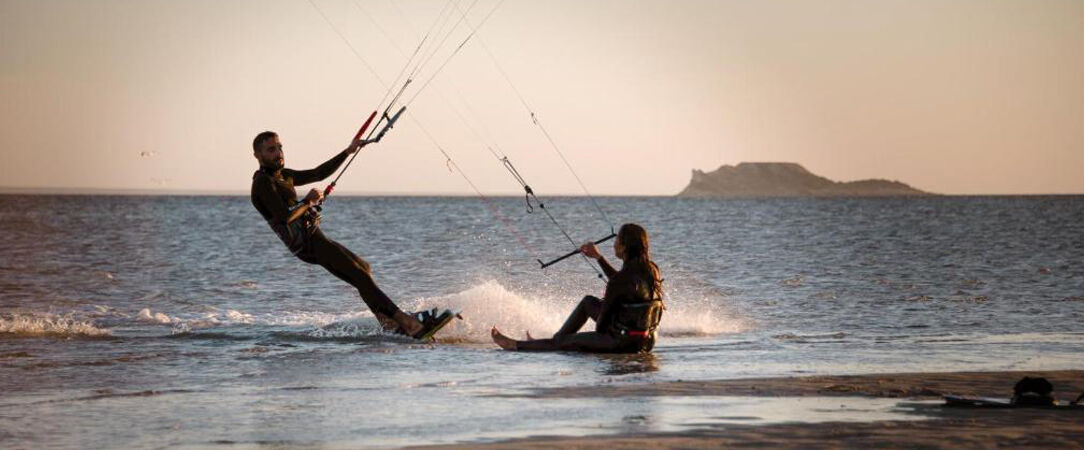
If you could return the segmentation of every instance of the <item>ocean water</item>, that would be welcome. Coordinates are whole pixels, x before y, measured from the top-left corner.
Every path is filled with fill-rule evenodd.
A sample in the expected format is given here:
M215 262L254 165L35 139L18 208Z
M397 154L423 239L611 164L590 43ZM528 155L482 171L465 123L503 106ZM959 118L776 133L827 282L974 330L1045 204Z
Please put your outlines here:
M781 418L761 400L716 398L546 399L517 397L533 388L769 376L929 371L1080 369L1084 336L1084 197L940 197L909 199L790 199L700 200L668 198L600 198L613 224L636 221L650 230L653 255L664 274L668 305L657 350L649 355L524 354L500 351L487 337L494 324L513 336L552 334L582 295L602 293L603 284L581 259L570 259L542 271L535 260L562 255L571 246L543 214L525 214L522 198L334 197L326 204L323 230L371 262L377 282L405 309L452 307L465 317L440 333L434 345L382 334L354 290L325 271L293 259L244 197L65 196L3 195L0 204L0 447L203 447L221 445L387 446L478 441L537 435L667 431L729 417L741 420L842 420L815 406ZM584 198L550 198L546 204L578 242L605 236L611 228ZM898 414L891 404L856 405L854 417Z

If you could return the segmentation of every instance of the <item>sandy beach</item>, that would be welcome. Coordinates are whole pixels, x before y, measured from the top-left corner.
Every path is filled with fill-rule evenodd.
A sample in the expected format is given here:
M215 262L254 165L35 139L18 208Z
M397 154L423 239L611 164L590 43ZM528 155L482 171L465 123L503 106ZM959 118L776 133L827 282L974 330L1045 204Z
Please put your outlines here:
M933 447L937 448L980 447L1036 447L1063 448L1084 446L1084 408L1053 408L978 409L946 407L928 401L911 405L916 413L931 418L921 421L889 421L858 423L779 424L759 426L737 425L706 426L696 430L673 433L631 434L577 438L561 437L532 437L482 445L472 444L463 447L480 448L689 448L735 446L809 448L840 447ZM1052 382L1060 404L1067 404L1084 390L1084 370L1063 371L916 373L839 376L823 376L656 383L632 385L540 389L526 395L543 399L597 397L702 396L842 397L855 396L900 399L904 401L935 400L947 394L1005 398L1011 395L1013 384L1024 376L1043 376Z

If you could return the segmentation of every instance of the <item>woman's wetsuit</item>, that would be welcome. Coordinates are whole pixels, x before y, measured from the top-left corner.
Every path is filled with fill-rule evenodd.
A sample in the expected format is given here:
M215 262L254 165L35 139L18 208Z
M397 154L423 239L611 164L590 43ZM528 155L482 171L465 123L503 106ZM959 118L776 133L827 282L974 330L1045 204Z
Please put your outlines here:
M294 187L323 180L332 174L345 160L348 154L343 152L313 169L301 171L284 168L276 170L264 167L254 173L251 194L251 202L293 254L307 263L320 265L337 277L354 286L372 312L391 317L400 310L383 291L377 287L371 275L368 263L340 244L327 238L318 228L319 214L311 209L289 224L287 220L299 203Z
M607 283L604 300L591 296L584 297L574 310L560 330L550 339L516 341L516 349L526 351L573 351L603 353L634 353L651 351L655 343L657 328L662 309L662 302L658 292L650 292L648 283L632 273L615 271L607 264L602 264L611 280ZM596 321L596 332L578 332L589 318Z

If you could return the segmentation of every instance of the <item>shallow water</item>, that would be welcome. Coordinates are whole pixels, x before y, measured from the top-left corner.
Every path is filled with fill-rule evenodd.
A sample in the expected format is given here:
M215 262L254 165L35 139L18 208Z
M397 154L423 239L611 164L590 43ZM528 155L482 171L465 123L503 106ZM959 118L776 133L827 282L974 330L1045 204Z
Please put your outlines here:
M269 443L380 446L496 439L515 436L669 430L722 417L759 417L752 422L776 420L754 411L761 402L736 399L527 399L507 396L535 387L788 375L917 371L1077 369L1084 344L1084 197L701 200L662 198L605 198L601 202L615 222L641 222L652 234L653 253L663 272L669 297L660 343L653 355L516 354L496 350L487 337L492 324L514 335L553 333L580 296L600 293L602 284L582 260L570 259L542 272L533 260L556 257L570 246L543 215L525 215L521 198L493 199L508 228L475 198L332 198L325 209L324 232L368 259L382 287L407 309L441 306L463 309L464 319L439 334L439 345L420 344L381 334L353 290L322 270L293 260L244 197L0 196L0 382L0 444L7 446L202 446L231 443ZM552 198L547 204L578 241L605 236L610 229L583 198ZM816 421L821 415L798 407L792 420ZM891 415L892 403L868 407Z

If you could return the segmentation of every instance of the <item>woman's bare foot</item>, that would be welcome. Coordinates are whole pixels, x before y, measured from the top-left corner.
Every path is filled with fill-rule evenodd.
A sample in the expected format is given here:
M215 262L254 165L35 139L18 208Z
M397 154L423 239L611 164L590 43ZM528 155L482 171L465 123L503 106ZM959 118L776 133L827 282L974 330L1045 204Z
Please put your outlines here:
M504 335L494 326L491 330L491 336L494 342L503 349L508 350L517 350L517 342L514 340Z

